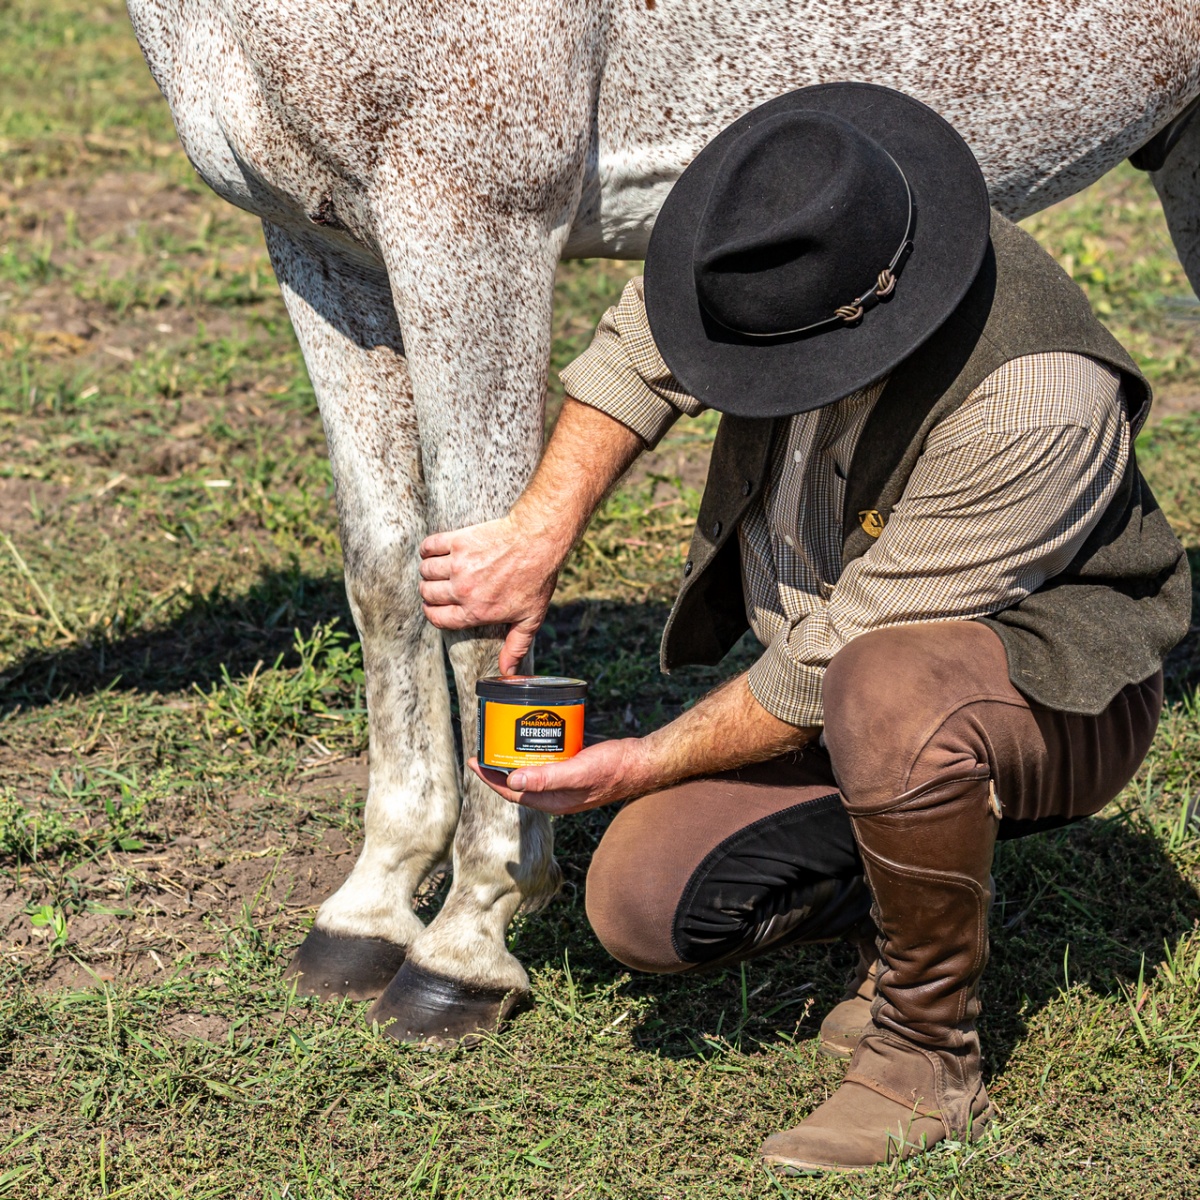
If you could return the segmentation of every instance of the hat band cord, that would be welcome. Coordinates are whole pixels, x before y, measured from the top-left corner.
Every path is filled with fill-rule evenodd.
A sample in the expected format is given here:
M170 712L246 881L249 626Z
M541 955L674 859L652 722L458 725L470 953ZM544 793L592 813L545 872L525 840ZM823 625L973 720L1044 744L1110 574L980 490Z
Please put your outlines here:
M904 172L888 152L883 150L896 169L905 185L908 204L908 212L904 237L888 265L879 274L874 286L851 302L836 309L834 315L805 326L790 330L767 333L750 332L726 325L706 309L707 315L719 324L744 337L763 339L779 338L807 332L839 322L849 325L859 320L867 309L894 293L899 271L913 247L911 238L913 213L914 209L910 187Z

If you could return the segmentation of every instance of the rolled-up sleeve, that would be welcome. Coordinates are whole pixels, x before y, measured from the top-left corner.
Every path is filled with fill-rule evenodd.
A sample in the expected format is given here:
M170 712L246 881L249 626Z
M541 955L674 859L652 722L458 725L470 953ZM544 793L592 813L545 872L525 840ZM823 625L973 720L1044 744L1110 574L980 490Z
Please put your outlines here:
M807 614L779 619L763 655L750 670L748 683L758 701L780 719L799 726L823 724L821 690L825 668L839 649L869 630L910 623L971 619L996 613L1016 604L1067 567L1101 517L1119 486L1130 452L1130 432L1115 371L1080 355L1052 354L1015 360L986 380L958 413L933 432L885 528L866 553L848 564L826 596L814 598Z
M652 338L645 312L641 276L627 283L619 303L604 314L589 348L559 374L568 395L615 418L640 436L649 448L654 448L680 415L696 416L705 408L681 387L664 362Z
M772 641L747 673L747 682L751 693L762 706L780 720L798 727L810 727L823 725L822 689L825 670L832 653L823 661L805 662L798 659L786 632Z

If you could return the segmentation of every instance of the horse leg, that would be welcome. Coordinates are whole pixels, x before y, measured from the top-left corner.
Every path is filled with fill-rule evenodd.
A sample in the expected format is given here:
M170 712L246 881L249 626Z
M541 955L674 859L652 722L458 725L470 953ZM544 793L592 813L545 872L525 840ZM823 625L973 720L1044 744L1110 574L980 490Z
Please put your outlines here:
M1151 172L1151 178L1161 201L1169 230L1175 247L1193 290L1200 296L1200 115L1187 122L1160 168Z
M543 227L521 234L475 214L450 226L440 238L435 223L450 204L419 206L408 227L382 239L408 351L419 423L431 529L453 529L504 515L521 492L537 460L541 445L554 271L559 246L554 234ZM548 817L505 801L467 772L453 855L453 883L441 911L409 949L406 961L369 1014L391 1037L446 1045L496 1027L529 997L526 971L505 946L505 930L519 906L534 907L555 894L559 881ZM474 753L476 740L476 680L496 672L502 629L473 629L446 637L459 698L465 757ZM405 213L398 202L391 215Z
M369 776L362 853L342 886L321 905L313 927L288 967L302 992L370 999L380 995L424 927L411 908L414 890L447 855L458 819L459 793L441 639L423 618L418 594L417 549L426 529L419 449L409 376L386 274L353 261L315 234L310 239L264 222L268 248L318 398L334 475L348 597L362 646L369 718Z

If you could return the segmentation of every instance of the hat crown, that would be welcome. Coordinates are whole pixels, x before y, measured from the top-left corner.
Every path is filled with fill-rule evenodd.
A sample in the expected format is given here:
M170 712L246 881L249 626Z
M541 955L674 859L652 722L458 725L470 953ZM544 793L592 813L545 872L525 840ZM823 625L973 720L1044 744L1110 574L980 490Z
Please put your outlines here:
M780 114L749 124L742 137L733 142L717 168L696 233L693 257L696 291L703 309L723 327L745 334L765 336L799 330L834 317L837 309L869 291L907 237L910 215L909 189L898 165L876 140L834 114L804 111Z

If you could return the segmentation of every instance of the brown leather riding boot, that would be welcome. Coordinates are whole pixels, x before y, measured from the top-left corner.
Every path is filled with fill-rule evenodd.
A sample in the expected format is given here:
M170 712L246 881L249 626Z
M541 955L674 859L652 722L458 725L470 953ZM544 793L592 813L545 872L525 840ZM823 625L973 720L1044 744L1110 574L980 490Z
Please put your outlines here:
M976 989L988 956L987 919L991 899L990 870L998 824L986 775L975 772L955 780L936 779L884 804L848 806L875 903L873 915L880 930L881 969L872 1014L839 1089L796 1128L771 1136L759 1151L774 1168L795 1172L859 1170L921 1152L947 1137L971 1141L987 1123L991 1108L982 1079L976 1020L980 1008Z
M849 1058L856 1048L871 1018L871 1011L877 992L877 978L880 965L880 957L877 943L878 933L873 921L868 920L850 939L858 947L858 961L848 980L846 989L838 1004L831 1009L822 1022L819 1032L818 1048L821 1053L832 1058Z

